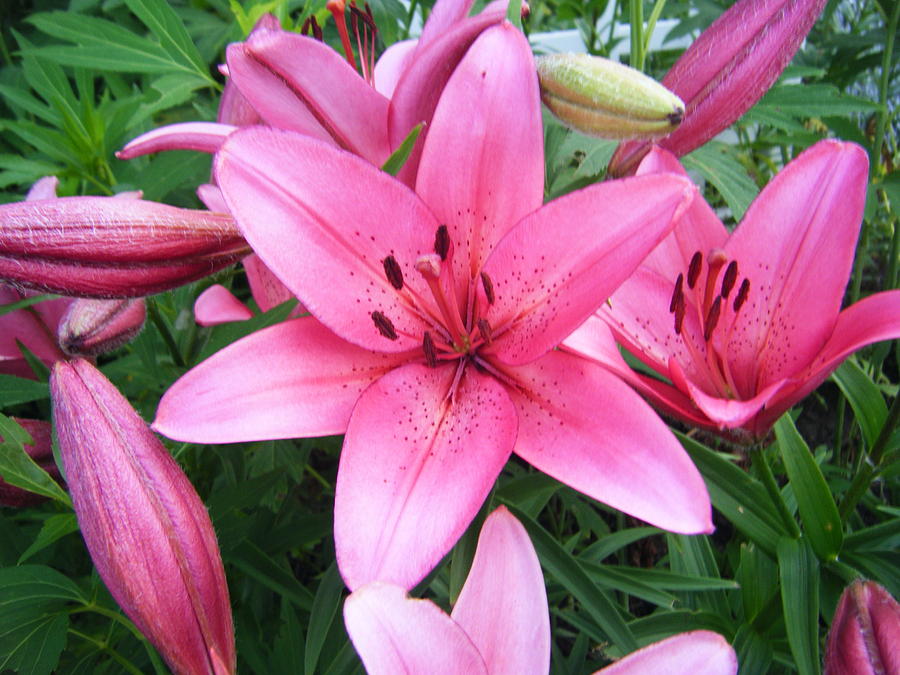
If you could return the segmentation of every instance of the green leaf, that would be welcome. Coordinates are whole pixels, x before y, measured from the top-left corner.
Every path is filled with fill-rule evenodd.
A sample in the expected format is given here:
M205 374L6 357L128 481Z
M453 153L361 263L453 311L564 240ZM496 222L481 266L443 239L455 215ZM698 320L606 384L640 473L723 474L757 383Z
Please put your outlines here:
M344 584L335 564L333 562L326 572L318 588L313 603L306 638L306 645L304 659L304 672L308 675L314 675L317 671L318 662L324 643L341 603Z
M9 375L0 374L0 408L49 398L49 388L47 383L30 380Z
M65 613L39 615L38 617L22 619L4 635L0 635L0 668L5 672L9 669L19 675L48 675L56 670L60 655L65 646L69 620Z
M23 445L31 440L21 427L6 416L0 415L0 438L4 439L0 444L0 474L7 483L34 493L42 495L58 501L70 508L72 507L69 497L50 476L47 472L37 465L25 451Z
M571 593L577 597L584 608L611 641L624 652L630 652L637 648L637 644L630 630L623 620L616 605L602 592L594 584L579 562L574 558L541 526L522 511L511 504L507 504L510 510L521 522L529 534L545 570Z
M311 593L299 583L291 572L250 541L245 541L227 556L223 555L227 562L237 567L247 575L296 605L300 609L311 611L314 599Z
M854 360L850 359L844 362L831 376L849 402L865 439L867 448L872 448L873 444L877 438L887 416L887 407L879 388Z
M740 672L749 675L755 673L770 673L770 666L773 660L773 650L771 644L766 640L749 625L743 623L738 630L733 641L733 647L737 653L740 666Z
M661 607L674 608L677 601L676 595L663 591L635 575L630 574L631 568L580 561L581 566L597 586L603 589L615 592L620 591Z
M580 555L583 560L599 562L619 550L641 539L651 536L661 534L663 530L653 527L637 527L618 531L605 536L589 546Z
M740 585L745 620L752 623L777 591L776 575L776 566L773 560L752 543L742 543L740 550L740 564L736 572L736 580Z
M66 514L58 514L50 516L44 523L34 542L23 552L18 561L20 565L26 561L33 555L42 550L65 535L78 531L79 527L74 513L68 513Z
M841 93L835 86L828 84L790 84L772 87L757 105L761 108L770 107L776 110L802 118L840 116L856 113L878 112L882 106L870 100Z
M713 141L708 143L682 158L685 167L700 172L706 180L713 184L722 196L731 210L735 220L740 221L751 202L756 198L758 191L756 184L751 180L743 166L732 156L730 148L723 143Z
M48 300L56 299L61 296L49 294L44 294L24 298L19 301L0 306L0 316ZM7 156L0 155L0 167L9 168L4 165L3 158Z
M793 488L805 533L814 551L824 561L834 560L842 548L843 530L838 510L826 481L808 448L789 415L785 413L776 423L774 428L790 483Z
M818 563L810 547L805 541L784 537L778 542L777 551L783 610L786 630L791 652L800 675L820 675L818 626L819 574Z
M296 306L296 300L289 300L273 308L262 314L257 315L245 321L219 325L213 328L212 335L202 351L199 360L207 358L233 342L252 333L285 320Z
M670 533L666 533L669 552L671 571L685 575L713 578L719 577L719 569L707 536L689 536ZM687 606L703 610L708 610L721 616L728 616L730 612L723 592L719 591L713 593L689 594L684 599Z
M860 530L847 535L844 540L844 550L850 550L858 552L871 551L895 551L900 550L900 517L895 517L888 521Z
M383 164L381 169L392 176L396 176L408 159L411 152L424 126L424 123L419 123L412 129L400 145Z

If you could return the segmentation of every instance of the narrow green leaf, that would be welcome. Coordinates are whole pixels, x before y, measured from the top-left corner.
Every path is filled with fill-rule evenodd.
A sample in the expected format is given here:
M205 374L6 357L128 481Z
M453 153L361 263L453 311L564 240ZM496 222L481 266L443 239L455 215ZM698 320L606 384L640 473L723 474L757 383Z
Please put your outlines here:
M60 296L49 294L44 294L24 298L19 301L0 306L0 316L37 304L44 301L58 298ZM0 166L4 166L3 161L3 156L0 156Z
M580 561L581 567L586 571L593 582L600 588L614 592L619 591L636 597L661 607L674 608L677 600L676 596L657 588L629 573L629 568Z
M737 653L740 666L740 672L749 675L756 673L768 673L773 660L773 649L770 643L765 639L749 625L743 623L736 633L733 645Z
M776 423L774 428L786 470L796 498L802 523L810 544L821 560L826 561L835 559L840 551L843 539L843 530L838 510L830 490L817 464L789 415L785 414Z
M521 18L522 0L510 0L507 7L507 20L520 30L522 30L522 22Z
M424 126L424 123L419 123L412 129L400 145L382 165L381 169L392 176L396 176L408 159L411 152Z
M685 167L700 172L706 180L713 184L725 200L731 210L735 220L740 221L750 204L758 194L758 188L741 164L731 154L732 150L723 143L713 141L708 143L682 158Z
M847 535L844 540L844 550L860 552L869 551L895 551L900 550L900 516L883 523L859 530Z
M820 83L805 83L775 86L771 88L758 104L761 107L769 107L801 118L839 116L862 112L877 112L882 108L879 104L867 99L844 94L833 85Z
M465 532L452 549L449 578L449 588L448 592L450 604L454 605L467 578L472 564L481 530L491 505L492 499L488 498L484 502L477 515L469 525Z
M313 602L313 596L306 588L302 586L288 569L278 563L257 546L249 541L245 541L227 556L226 562L234 565L240 569L248 576L274 591L300 608L307 611L311 610Z
M752 543L741 543L740 554L740 563L735 576L736 580L740 585L745 620L752 623L777 591L777 569L774 561Z
M321 651L341 603L344 584L335 564L333 562L324 575L315 595L310 616L306 637L306 645L304 659L304 672L308 675L313 675L317 672L317 667Z
M818 626L819 574L818 563L811 548L805 541L785 537L778 541L777 553L784 619L789 644L799 675L820 675Z
M599 562L619 550L641 539L651 536L661 534L663 530L653 527L635 527L608 534L586 548L580 556L583 560Z
M38 400L49 398L49 388L47 383L30 380L9 375L0 374L0 407L11 406Z
M871 449L883 425L888 413L886 404L879 388L854 360L850 359L844 362L831 376L849 402L865 439L867 448Z
M510 510L522 523L530 535L541 562L547 572L566 588L570 592L577 597L589 614L610 640L624 652L630 652L637 648L637 644L630 630L623 620L616 605L602 592L596 587L578 561L574 558L541 526L522 511L511 504L507 504Z
M47 472L37 465L25 451L23 445L23 441L28 442L30 438L26 440L22 438L23 429L7 416L0 415L0 438L4 439L0 444L0 474L6 482L22 489L54 499L71 508L71 502L68 496L50 476Z
M672 571L683 575L713 578L719 577L719 569L709 542L709 538L705 536L689 536L670 533L666 533L666 537L668 545L670 564ZM730 612L725 596L721 590L716 592L699 594L687 594L684 598L685 604L696 609L707 610L722 616L728 616Z
M45 548L62 537L73 532L78 531L79 527L74 513L68 513L64 514L58 514L50 516L44 523L34 542L23 552L18 561L20 565L29 559L31 556Z

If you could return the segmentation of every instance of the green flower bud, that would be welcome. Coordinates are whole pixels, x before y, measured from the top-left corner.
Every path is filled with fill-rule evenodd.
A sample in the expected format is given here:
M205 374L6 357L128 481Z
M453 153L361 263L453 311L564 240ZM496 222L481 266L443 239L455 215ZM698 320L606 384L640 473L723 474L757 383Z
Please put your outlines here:
M542 100L556 117L566 125L586 134L616 140L657 138L668 134L678 127L684 115L684 105L681 99L654 80L636 70L614 61L585 54L554 54L536 58Z

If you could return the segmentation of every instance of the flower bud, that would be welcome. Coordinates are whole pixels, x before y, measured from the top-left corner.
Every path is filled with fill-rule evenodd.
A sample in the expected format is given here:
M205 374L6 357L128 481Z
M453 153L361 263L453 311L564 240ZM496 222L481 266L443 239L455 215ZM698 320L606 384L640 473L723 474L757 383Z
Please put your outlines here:
M556 117L566 125L586 134L612 139L656 138L668 134L678 127L684 115L684 105L680 99L654 80L634 69L614 61L586 54L555 54L536 58L542 100Z
M143 298L136 299L76 299L70 305L59 326L58 339L60 347L67 353L71 355L94 356L114 350L132 339L142 330L146 317L146 306Z
M250 250L230 216L196 210L182 209L148 201L102 197L71 197L0 205L0 279L31 288L69 295L96 297L139 297L175 287L208 275L244 257Z
M23 428L31 436L33 443L24 446L26 453L43 469L57 480L61 477L54 460L52 452L51 425L47 422L35 420L12 418L14 422ZM35 505L47 499L42 496L9 484L0 477L0 505L14 507L22 507ZM0 443L4 439L0 437Z
M825 675L885 675L900 672L900 606L883 587L874 582L855 580L843 592L837 607L828 636L825 661Z
M214 532L206 508L176 462L116 388L88 361L56 362L50 380L55 428L77 518L88 550L99 574L122 609L156 648L176 674L221 675L235 673L236 661L232 620L224 571Z

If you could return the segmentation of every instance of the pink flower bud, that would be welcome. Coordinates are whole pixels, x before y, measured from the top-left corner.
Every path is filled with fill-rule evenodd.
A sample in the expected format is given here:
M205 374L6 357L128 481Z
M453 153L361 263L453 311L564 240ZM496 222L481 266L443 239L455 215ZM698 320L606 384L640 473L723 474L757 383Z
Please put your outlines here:
M146 306L143 298L137 299L75 299L70 305L59 326L58 339L60 347L67 353L73 355L93 356L114 350L134 338L141 330L146 318Z
M201 675L234 673L236 657L228 591L216 539L206 508L179 466L115 387L95 368L82 359L55 364L51 378L54 422L74 506L86 545L99 574L122 609L156 648L176 674Z
M761 98L777 79L791 60L822 10L826 0L739 0L710 25L684 53L662 80L662 85L681 98L686 104L684 120L673 133L657 143L679 157L695 149L732 124ZM632 141L619 145L609 165L609 174L616 176L631 174L652 145L647 141Z
M51 425L47 422L36 420L13 418L16 423L28 432L34 442L24 446L27 453L38 465L58 480L60 475L55 463L52 452ZM0 505L14 507L22 507L29 506L45 501L45 497L6 483L0 476ZM0 442L4 441L0 435Z
M900 606L883 587L872 581L855 580L844 590L837 607L828 636L825 661L825 675L892 675L900 672Z
M141 200L98 197L71 197L0 205L0 279L24 286L63 294L94 297L137 297L169 289L208 275L244 257L250 250L229 215L179 208Z

